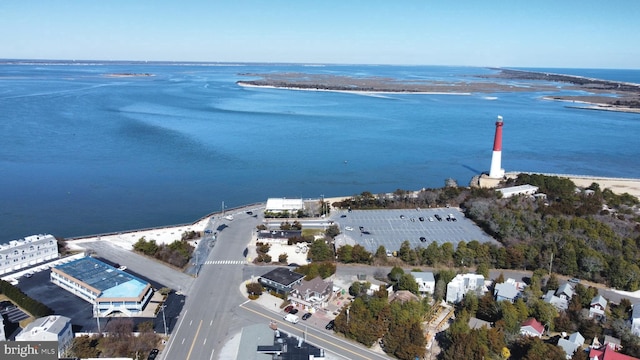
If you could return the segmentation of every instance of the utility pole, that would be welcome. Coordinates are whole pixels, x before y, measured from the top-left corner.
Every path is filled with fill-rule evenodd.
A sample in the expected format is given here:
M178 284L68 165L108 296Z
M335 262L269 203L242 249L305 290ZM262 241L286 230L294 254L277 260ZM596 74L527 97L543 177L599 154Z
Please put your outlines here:
M96 317L98 330L98 333L101 334L100 324L99 317L99 308L98 310L97 305L94 305L94 312Z
M166 305L164 304L160 306L162 307L161 308L163 316L164 332L165 338L167 335L167 330L165 314L165 309Z
M549 276L551 275L552 271L553 255L554 255L552 251L551 256L549 267Z

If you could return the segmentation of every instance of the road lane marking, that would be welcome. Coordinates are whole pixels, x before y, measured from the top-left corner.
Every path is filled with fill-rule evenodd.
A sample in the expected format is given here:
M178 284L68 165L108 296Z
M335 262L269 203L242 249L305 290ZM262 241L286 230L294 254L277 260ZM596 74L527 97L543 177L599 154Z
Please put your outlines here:
M190 327L192 325L193 321L194 320L190 320L189 325Z
M181 326L183 322L185 317L184 316L185 315L187 314L188 310L185 310L184 314L182 314L183 316L182 316L178 325L175 329L174 327L174 333L173 332L171 337L170 335L169 341L169 345L166 349L166 350L167 355L170 351L172 347L173 343L175 339L175 336L172 335L178 333Z
M186 339L187 338L183 338L183 341L182 339L181 345L183 345Z
M357 357L369 360L371 358L346 348L335 343L331 342L313 334L311 334L307 331L299 329L285 322L270 317L252 309L240 305L239 307L252 312L268 319L276 322L280 325L289 327L303 333L303 335L306 331L306 336L315 338L321 342L325 342L345 351L357 356ZM312 329L320 332L322 331L317 329L313 328ZM382 354L377 354L372 352L372 354L380 355ZM342 357L344 355L336 354ZM326 352L330 350L325 349ZM366 350L365 348L361 350Z
M205 338L203 342L203 345L205 345L207 341L207 338Z
M210 326L212 326L213 320L210 321Z
M189 359L196 341L202 324L202 319L199 324L198 328L195 335L188 353L186 359L187 360Z

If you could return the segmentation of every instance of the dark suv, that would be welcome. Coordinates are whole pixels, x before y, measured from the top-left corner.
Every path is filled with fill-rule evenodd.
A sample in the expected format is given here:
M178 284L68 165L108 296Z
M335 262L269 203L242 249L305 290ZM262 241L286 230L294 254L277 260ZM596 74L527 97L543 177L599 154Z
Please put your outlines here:
M325 329L330 330L332 330L334 328L335 322L336 321L332 320L325 326Z

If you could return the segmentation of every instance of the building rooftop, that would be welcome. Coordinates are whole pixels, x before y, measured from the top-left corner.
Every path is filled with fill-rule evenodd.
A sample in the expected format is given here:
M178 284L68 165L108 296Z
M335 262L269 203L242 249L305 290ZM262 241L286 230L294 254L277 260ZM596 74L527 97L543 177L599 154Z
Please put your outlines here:
M419 279L420 279L425 282L434 282L435 280L434 276L432 272L411 272L411 274L416 280Z
M284 286L288 286L295 282L304 277L302 274L296 273L285 267L279 267L261 276L262 278L273 281Z
M45 317L39 318L30 323L24 328L20 334L21 336L26 337L36 336L40 333L47 332L56 335L60 334L65 327L71 320L70 318L64 316L56 315L52 315Z
M115 268L92 257L84 257L68 263L59 265L54 268L59 270L67 275L92 287L100 291L99 297L138 297L149 284L130 274Z

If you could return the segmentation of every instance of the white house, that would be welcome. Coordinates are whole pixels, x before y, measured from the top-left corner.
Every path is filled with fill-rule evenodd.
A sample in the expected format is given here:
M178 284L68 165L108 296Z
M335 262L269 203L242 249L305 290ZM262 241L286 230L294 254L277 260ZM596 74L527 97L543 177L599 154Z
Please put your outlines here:
M598 295L592 299L590 304L589 313L589 318L600 318L604 317L604 313L607 305L607 300L603 297L600 295Z
M465 294L470 291L473 291L479 294L483 294L486 290L484 283L484 279L483 275L469 273L465 274L459 274L447 284L446 301L454 304L459 302L463 299Z
M50 316L36 319L25 327L15 338L16 341L58 341L58 356L62 357L65 351L71 344L74 336L72 330L71 322L70 318L58 315L52 315Z
M415 280L418 285L420 294L424 295L429 294L433 294L435 289L435 280L434 276L432 272L411 272L411 274Z
M511 282L503 282L505 283L496 284L494 288L494 295L497 301L501 301L505 300L513 303L519 294L519 292L515 284Z
M562 285L556 290L555 295L561 298L563 298L569 301L572 297L574 293L573 288L567 283L566 283Z
M557 345L563 349L566 354L566 359L571 359L576 350L577 350L583 345L585 340L583 336L579 332L575 332L570 335L568 339L560 338Z
M49 234L27 236L23 239L13 240L6 244L0 244L0 274L5 274L25 268L30 267L42 262L58 258L59 256L56 238Z
M639 336L640 336L640 303L637 303L632 306L631 327L631 331L634 335Z
M520 333L521 335L528 336L537 337L541 337L544 332L544 326L538 321L534 318L530 318L521 324Z
M566 298L562 298L554 294L554 290L549 290L545 296L544 295L543 301L552 305L556 307L557 310L563 311L568 309L568 305L569 303L567 299Z
M313 308L317 310L326 307L332 294L333 282L324 280L319 276L309 281L303 279L302 282L298 283L293 286L288 298L294 305L300 305L307 309Z

